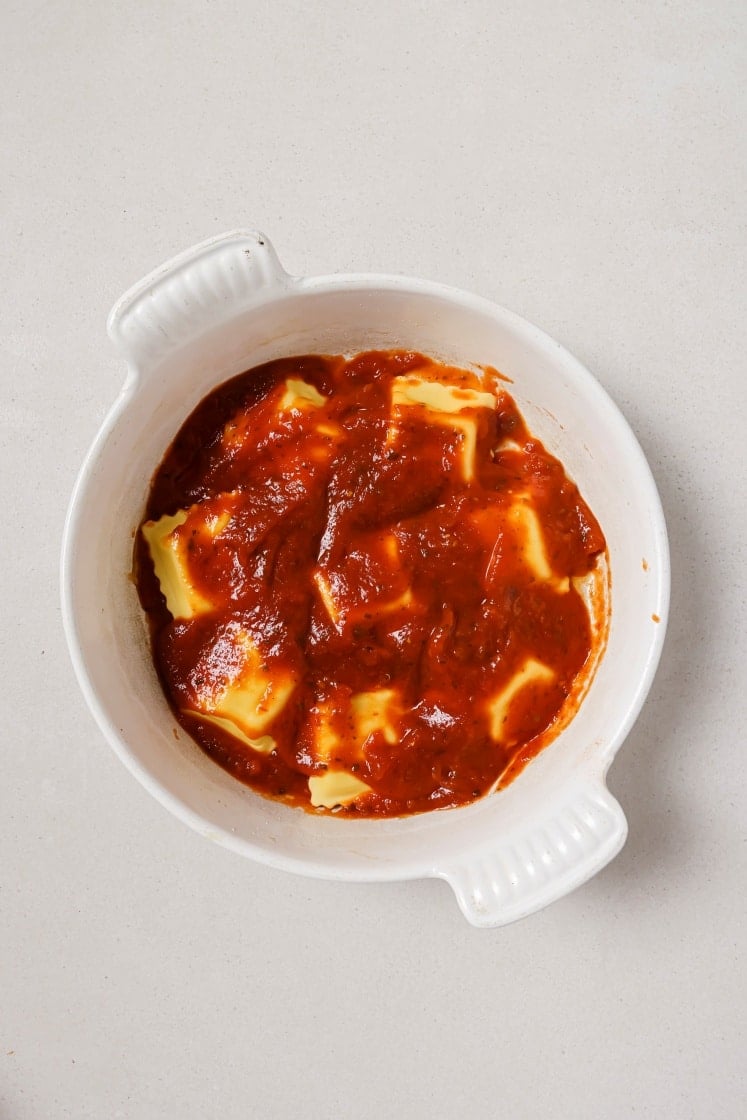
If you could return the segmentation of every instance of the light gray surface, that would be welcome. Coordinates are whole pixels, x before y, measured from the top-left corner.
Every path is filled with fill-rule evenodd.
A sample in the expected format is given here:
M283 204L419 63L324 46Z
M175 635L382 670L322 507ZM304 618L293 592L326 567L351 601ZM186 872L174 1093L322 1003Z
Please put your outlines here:
M745 478L743 133L746 21L743 3L383 3L5 3L0 14L0 111L3 129L0 468L4 486L2 661L3 764L0 785L0 1119L328 1117L737 1118L745 1116ZM266 230L289 271L384 270L433 277L496 299L546 328L591 368L625 411L653 465L669 522L674 578L670 633L651 698L610 776L630 819L629 844L611 866L576 894L518 925L487 933L469 928L441 883L368 887L312 882L257 867L212 846L171 818L134 783L102 740L77 691L59 624L57 561L64 512L78 465L124 375L103 331L108 307L129 284L182 247L242 223Z

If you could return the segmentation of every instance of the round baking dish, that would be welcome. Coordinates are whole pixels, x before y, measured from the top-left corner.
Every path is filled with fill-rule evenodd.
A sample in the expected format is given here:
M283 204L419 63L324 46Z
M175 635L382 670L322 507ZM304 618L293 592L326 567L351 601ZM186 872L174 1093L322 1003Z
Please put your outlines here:
M214 238L175 258L131 289L113 308L108 332L129 365L128 376L81 469L68 512L62 554L62 614L74 667L88 704L116 753L151 794L199 833L243 855L285 870L339 880L376 881L439 877L451 884L466 919L478 926L497 926L534 912L587 880L619 852L628 831L624 813L605 787L605 773L639 711L653 679L664 638L669 596L669 559L665 524L656 488L642 451L621 414L589 372L543 332L498 305L440 284L395 276L355 275L297 278L285 274L266 236L244 230ZM218 768L176 725L154 672L144 618L130 577L133 534L141 518L151 477L182 421L212 388L238 372L281 356L395 347L413 348L454 364L492 364L513 381L511 391L530 428L563 463L601 523L608 542L611 577L611 621L607 646L578 714L508 788L469 806L401 819L353 820L318 817L262 798Z

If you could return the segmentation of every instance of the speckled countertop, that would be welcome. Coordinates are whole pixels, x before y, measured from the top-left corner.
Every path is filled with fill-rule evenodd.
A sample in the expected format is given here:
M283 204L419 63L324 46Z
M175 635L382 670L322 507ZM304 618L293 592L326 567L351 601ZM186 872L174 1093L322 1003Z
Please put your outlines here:
M587 3L395 2L99 3L6 3L0 40L2 245L0 467L4 488L0 825L0 1120L327 1118L696 1118L745 1116L746 891L745 734L745 324L744 129L747 16L743 4ZM123 290L166 257L212 234L244 224L266 230L291 273L387 270L439 279L494 299L542 326L588 365L623 410L650 458L669 522L673 570L672 620L659 673L644 712L610 772L610 786L628 813L631 835L621 855L588 885L538 915L495 932L469 928L443 883L359 886L304 880L244 861L200 839L151 800L118 763L87 711L68 663L58 607L58 554L65 509L80 461L124 375L103 328L109 307Z

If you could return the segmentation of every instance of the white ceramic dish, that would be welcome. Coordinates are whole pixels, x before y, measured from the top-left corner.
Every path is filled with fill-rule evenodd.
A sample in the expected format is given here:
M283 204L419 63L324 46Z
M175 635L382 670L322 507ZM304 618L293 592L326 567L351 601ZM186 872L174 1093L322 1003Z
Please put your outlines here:
M130 366L126 382L81 468L67 517L62 556L63 616L72 659L87 702L115 751L144 786L179 818L213 841L278 868L324 878L370 881L439 877L451 884L464 915L477 926L496 926L527 915L572 890L603 867L622 848L627 832L626 817L605 786L605 773L640 709L655 673L665 633L669 591L669 560L665 525L655 484L639 446L618 410L591 375L573 357L535 327L490 302L437 284L394 276L351 275L293 279L283 271L267 238L255 232L236 232L213 239L173 259L128 292L112 310L108 332ZM608 645L580 711L560 735L506 790L468 807L395 820L346 820L313 816L257 796L216 766L179 728L179 736L152 666L144 620L130 578L133 533L141 518L151 476L183 420L214 385L243 370L280 356L309 352L341 352L405 346L455 363L493 364L514 381L511 391L533 432L561 459L596 514L607 537L612 577L612 615Z

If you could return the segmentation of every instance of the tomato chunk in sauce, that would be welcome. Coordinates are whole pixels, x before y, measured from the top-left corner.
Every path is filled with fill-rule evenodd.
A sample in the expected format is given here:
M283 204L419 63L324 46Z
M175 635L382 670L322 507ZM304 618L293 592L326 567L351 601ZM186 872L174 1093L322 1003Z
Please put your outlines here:
M155 475L135 549L135 582L150 625L154 663L177 721L217 763L258 792L308 810L352 816L395 816L468 803L505 784L556 734L576 708L605 628L595 608L604 568L605 542L600 526L562 466L529 432L501 376L489 368L476 372L447 366L416 352L382 351L347 357L310 355L279 360L243 373L212 391L186 420Z

